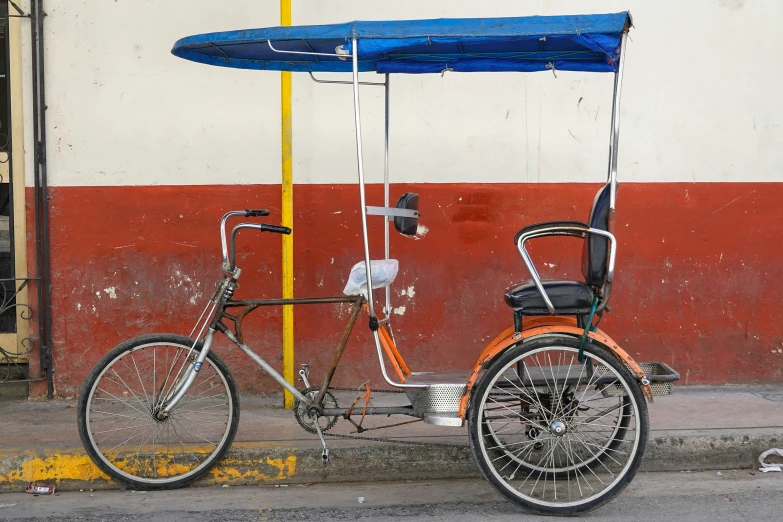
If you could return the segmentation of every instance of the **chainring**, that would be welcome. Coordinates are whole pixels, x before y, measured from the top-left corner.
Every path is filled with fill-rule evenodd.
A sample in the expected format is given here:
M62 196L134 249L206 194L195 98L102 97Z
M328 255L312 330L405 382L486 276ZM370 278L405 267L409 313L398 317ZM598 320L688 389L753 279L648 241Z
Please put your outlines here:
M309 415L306 407L297 399L294 403L293 411L298 424L306 431L313 434L317 434L313 421ZM325 432L331 429L336 423L339 417L335 416L330 417L320 416L318 420L321 431ZM329 408L339 408L337 400L331 392L327 390L323 399L323 406ZM301 391L303 395L309 398L315 398L320 390L319 387L312 386ZM321 424L321 419L325 419L328 421L324 424Z

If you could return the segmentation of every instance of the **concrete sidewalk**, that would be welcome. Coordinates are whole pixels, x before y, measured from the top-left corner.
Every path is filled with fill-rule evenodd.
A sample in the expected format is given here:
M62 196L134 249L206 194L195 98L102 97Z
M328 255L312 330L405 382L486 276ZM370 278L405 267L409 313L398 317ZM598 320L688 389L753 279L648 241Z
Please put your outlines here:
M260 483L291 483L451 478L475 476L479 474L468 445L466 428L437 427L419 423L368 432L364 436L391 438L428 444L410 445L363 440L329 439L332 460L326 468L320 462L320 445L316 436L304 432L296 422L292 412L279 407L280 399L241 397L240 428L236 440L226 458L199 483L203 485L220 483L234 485ZM673 395L656 398L649 406L651 426L650 438L642 469L649 471L675 471L758 467L757 456L766 449L783 446L783 386L676 387ZM82 448L77 434L75 400L34 401L7 399L0 402L0 491L22 491L28 481L56 481L60 489L113 488L119 487L94 467ZM369 427L406 421L405 417L370 417L364 424ZM330 433L349 434L353 426L341 419ZM405 395L386 395L375 403L405 402ZM353 397L343 393L338 396L340 403L350 403Z

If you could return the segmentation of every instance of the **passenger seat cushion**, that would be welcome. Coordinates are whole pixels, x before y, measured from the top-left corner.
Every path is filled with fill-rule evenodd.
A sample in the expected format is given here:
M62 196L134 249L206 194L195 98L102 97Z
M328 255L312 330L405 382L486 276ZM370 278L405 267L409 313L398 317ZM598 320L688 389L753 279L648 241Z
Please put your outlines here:
M591 309L594 294L590 286L581 282L556 280L554 281L543 281L542 285L553 305L557 311L572 313L583 313ZM507 288L505 295L505 300L508 305L518 311L530 313L549 313L543 298L533 280Z

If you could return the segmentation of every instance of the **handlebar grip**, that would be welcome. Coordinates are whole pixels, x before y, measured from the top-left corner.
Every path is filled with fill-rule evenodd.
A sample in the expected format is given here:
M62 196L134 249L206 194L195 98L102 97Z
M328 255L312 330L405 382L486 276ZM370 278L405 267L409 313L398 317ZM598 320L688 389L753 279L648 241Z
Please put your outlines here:
M292 230L287 227L277 225L263 224L264 230L281 234L290 235Z
M246 209L245 212L245 217L256 217L267 216L270 214L269 210L263 209L256 209L252 210Z

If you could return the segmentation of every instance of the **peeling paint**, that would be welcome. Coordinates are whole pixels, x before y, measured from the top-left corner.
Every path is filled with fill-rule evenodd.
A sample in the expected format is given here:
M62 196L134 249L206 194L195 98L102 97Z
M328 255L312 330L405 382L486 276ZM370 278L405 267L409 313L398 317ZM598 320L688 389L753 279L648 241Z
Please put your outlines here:
M420 239L426 236L429 231L428 227L424 226L426 225L419 224L417 228L415 239Z
M406 306L402 306L395 308L393 308L393 313L396 315L404 315L406 310Z
M108 287L103 290L111 299L117 299L116 290L117 289L113 286L109 287Z

